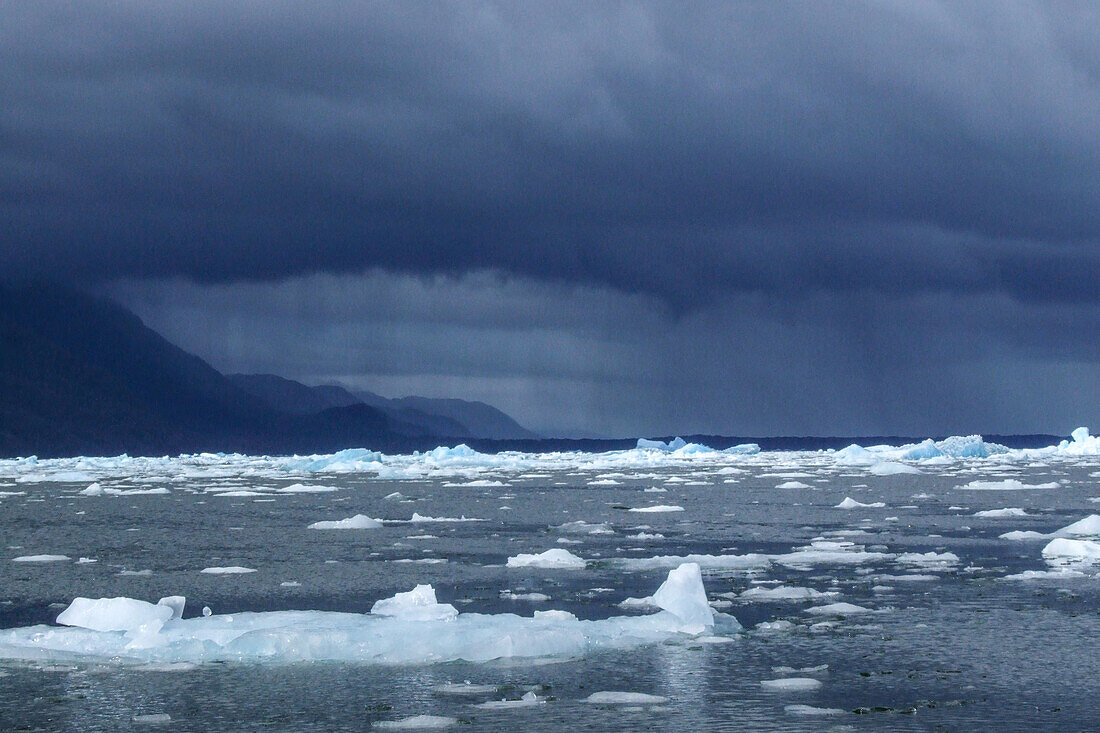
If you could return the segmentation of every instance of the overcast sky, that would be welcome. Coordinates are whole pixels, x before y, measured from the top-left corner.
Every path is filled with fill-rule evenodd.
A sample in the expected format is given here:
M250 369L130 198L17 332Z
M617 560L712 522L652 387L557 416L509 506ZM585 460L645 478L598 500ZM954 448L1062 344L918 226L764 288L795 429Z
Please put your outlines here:
M337 382L383 393L482 398L543 432L624 435L700 432L782 434L1066 432L1081 423L1100 428L1100 10L1095 3L669 3L444 3L4 2L0 2L0 269L6 274L58 277L118 298L169 338L227 371L265 371L320 384Z

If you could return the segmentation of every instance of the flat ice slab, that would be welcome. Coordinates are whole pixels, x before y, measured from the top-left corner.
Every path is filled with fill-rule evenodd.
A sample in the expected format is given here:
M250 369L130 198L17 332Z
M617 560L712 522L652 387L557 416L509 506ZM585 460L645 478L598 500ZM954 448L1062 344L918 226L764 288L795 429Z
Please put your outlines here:
M514 614L451 613L454 607L436 602L433 588L426 585L378 602L372 614L307 611L252 612L178 619L172 604L157 605L133 599L78 599L58 618L75 626L31 626L0 631L0 659L91 661L112 664L239 662L281 664L308 661L340 661L371 664L427 664L463 660L480 663L489 660L576 656L600 649L621 649L671 641L717 630L729 634L742 628L732 616L714 613L708 606L698 566L685 565L674 570L653 596L661 611L648 615L582 621L565 610L536 612L531 618Z

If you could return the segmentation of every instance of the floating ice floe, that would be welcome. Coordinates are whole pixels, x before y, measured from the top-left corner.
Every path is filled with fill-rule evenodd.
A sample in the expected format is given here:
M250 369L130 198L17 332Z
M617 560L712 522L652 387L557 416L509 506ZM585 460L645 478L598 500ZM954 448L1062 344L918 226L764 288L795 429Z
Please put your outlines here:
M851 565L893 559L895 555L887 553L865 550L862 546L846 541L834 541L817 538L810 545L799 547L787 553L773 554L749 553L741 555L717 555L695 554L680 556L669 555L644 558L616 558L608 562L619 568L635 571L675 567L683 563L694 563L705 569L722 570L750 570L765 569L773 563L795 568L834 564L841 565Z
M781 692L799 692L817 690L822 686L822 682L814 678L804 677L793 677L760 681L760 685L765 690Z
M583 569L587 566L585 560L562 548L554 548L537 554L521 554L508 558L506 566L511 568L530 567L548 569Z
M810 588L779 585L771 588L755 587L743 591L739 597L743 599L752 601L773 602L779 601L790 602L810 600L836 596L840 594L835 591L823 592Z
M1059 564L1066 564L1070 565L1083 564L1089 565L1100 563L1100 542L1085 540L1070 539L1061 537L1051 540L1042 550L1042 555L1045 560Z
M630 508L629 511L639 513L671 513L684 511L683 506L673 505L653 505L653 506Z
M584 701L591 704L604 705L629 705L662 704L669 702L667 697L638 692L620 691L601 691L590 694Z
M205 568L199 572L206 574L223 575L230 574L247 574L257 572L256 569L240 566L214 566Z
M871 613L872 609L845 602L835 603L812 607L805 609L805 612L814 615L826 615L841 616Z
M62 562L70 560L69 556L56 554L39 554L37 555L31 555L19 556L12 559L13 562L28 563L43 563Z
M774 488L783 490L792 489L809 489L811 486L800 481L795 480L791 480L779 484Z
M1100 515L1093 514L1050 533L1042 533L1034 531L1012 531L1001 534L999 538L1011 540L1047 540L1057 538L1100 538Z
M1051 482L1029 485L1021 482L1015 479L1007 479L999 481L989 481L975 480L967 484L954 487L960 490L1005 491L1038 490L1055 489L1060 488L1059 482Z
M376 721L372 724L373 728L388 730L416 730L449 728L458 724L458 720L452 717L423 714L396 720L382 721Z
M674 570L653 596L661 610L651 615L582 620L563 610L536 612L531 618L512 614L451 613L453 606L438 603L429 585L377 602L371 614L306 611L249 612L178 619L174 607L127 599L78 599L59 617L72 626L37 625L0 631L0 659L85 661L116 665L226 662L279 664L306 661L342 661L371 664L427 664L463 660L472 662L545 657L571 657L602 649L625 649L720 631L731 634L741 628L734 617L713 612L708 605L698 566L685 565Z
M315 522L308 525L309 529L323 530L346 529L373 529L380 528L384 526L381 521L362 514L357 514L353 516L339 520L328 520Z
M975 517L994 518L1021 517L1031 516L1023 508L1013 507L1007 508L976 511L973 515Z

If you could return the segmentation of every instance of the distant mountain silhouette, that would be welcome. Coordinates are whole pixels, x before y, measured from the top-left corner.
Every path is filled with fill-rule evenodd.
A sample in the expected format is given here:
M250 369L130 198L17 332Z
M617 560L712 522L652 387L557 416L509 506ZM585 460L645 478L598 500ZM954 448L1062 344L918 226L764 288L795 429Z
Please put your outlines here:
M253 390L241 388L241 379L230 379L199 358L180 349L144 325L137 316L114 303L54 284L0 285L0 456L37 455L41 456L133 454L167 454L198 451L241 451L255 453L321 452L358 445L390 451L434 447L445 435L416 421L367 405L339 388L309 388L290 381L282 397L274 401L257 397Z
M271 409L294 414L313 414L329 408L363 404L380 410L396 423L410 426L420 433L454 439L527 440L539 439L537 435L525 429L507 414L485 403L455 399L438 399L419 397L389 399L368 391L351 391L335 385L311 386L270 374L235 374L228 377L236 386L262 401Z

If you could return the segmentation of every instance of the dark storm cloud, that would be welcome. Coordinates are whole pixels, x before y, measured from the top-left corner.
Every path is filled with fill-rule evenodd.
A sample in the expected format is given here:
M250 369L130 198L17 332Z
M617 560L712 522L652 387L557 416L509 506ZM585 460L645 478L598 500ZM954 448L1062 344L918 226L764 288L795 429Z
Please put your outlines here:
M0 5L0 265L5 271L62 274L81 279L182 276L205 281L270 280L314 272L359 272L372 268L427 274L493 269L545 280L588 283L657 296L680 310L698 308L731 293L874 292L893 298L925 293L999 292L1030 302L1100 303L1100 67L1098 10L1088 3L876 3L718 4L620 3L124 3L101 5L38 2Z

